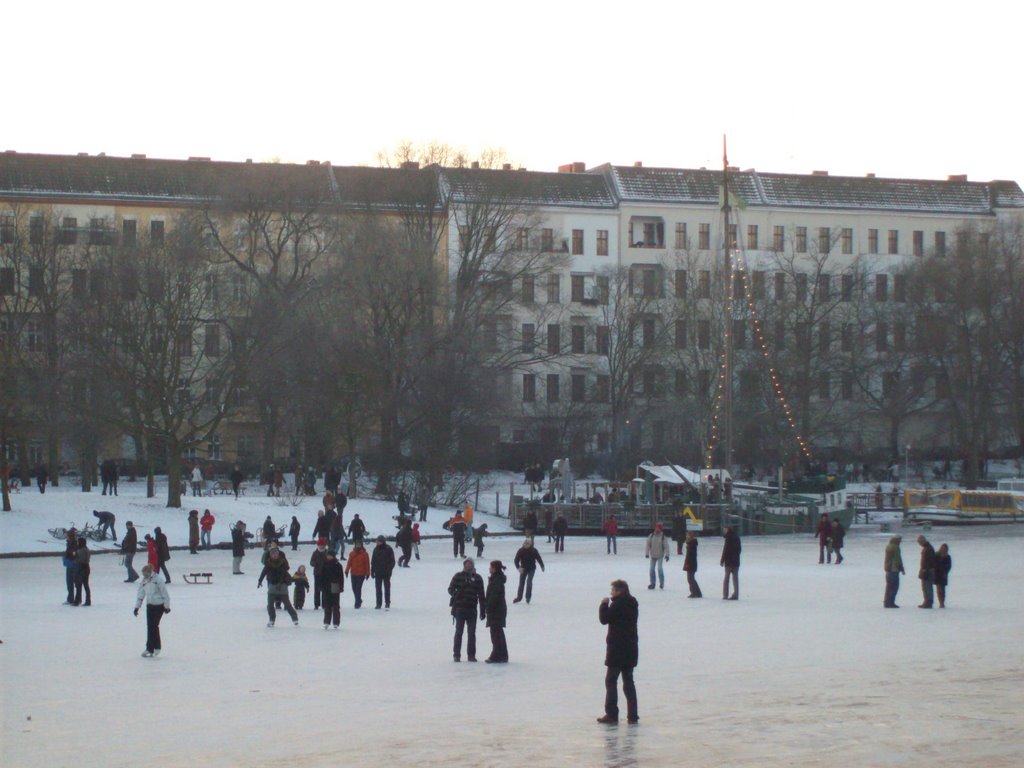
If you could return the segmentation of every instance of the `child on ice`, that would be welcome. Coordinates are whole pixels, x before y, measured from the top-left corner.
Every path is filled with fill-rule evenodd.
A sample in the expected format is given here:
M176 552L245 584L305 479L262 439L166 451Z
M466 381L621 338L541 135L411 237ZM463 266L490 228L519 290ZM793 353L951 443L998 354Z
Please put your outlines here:
M300 565L292 578L294 587L294 592L293 603L296 610L302 610L304 603L306 594L310 587L308 579L306 575L306 570L304 565Z

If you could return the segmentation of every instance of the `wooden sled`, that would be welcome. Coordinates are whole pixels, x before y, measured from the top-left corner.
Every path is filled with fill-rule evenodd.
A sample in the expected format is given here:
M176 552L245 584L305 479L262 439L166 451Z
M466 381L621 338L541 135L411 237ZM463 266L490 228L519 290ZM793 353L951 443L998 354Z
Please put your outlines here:
M186 584L212 584L212 573L192 573L188 574L182 574L182 578Z

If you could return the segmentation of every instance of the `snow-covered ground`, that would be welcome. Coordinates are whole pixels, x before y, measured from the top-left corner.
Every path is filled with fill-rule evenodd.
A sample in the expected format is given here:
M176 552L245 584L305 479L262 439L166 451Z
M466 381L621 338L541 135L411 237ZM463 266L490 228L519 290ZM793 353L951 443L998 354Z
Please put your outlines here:
M903 551L910 576L902 582L899 611L882 610L882 554L888 536L872 526L850 531L843 566L820 566L811 536L745 537L739 602L721 601L720 538L701 539L699 577L706 599L689 600L679 557L671 557L665 591L649 591L641 539L620 539L618 556L607 556L603 538L569 538L564 555L537 538L548 569L536 577L533 604L513 605L515 573L508 572L510 665L452 664L447 585L458 566L447 541L429 540L412 568L395 571L391 611L353 610L350 590L343 595L341 631L323 631L321 615L306 607L298 629L286 621L266 629L265 590L257 590L258 552L249 551L241 576L231 576L230 552L172 553L171 612L162 623L163 656L142 660L146 621L132 616L135 592L114 555L93 557L91 608L64 607L64 572L58 557L0 559L0 766L328 766L434 765L535 766L1019 766L1024 764L1024 603L1019 594L1022 527L935 529L929 537L949 544L954 563L946 610L918 611L916 528L904 531ZM169 510L125 484L113 500L69 489L21 492L12 513L0 514L2 550L57 551L45 528L92 519L91 509L107 509L145 532L160 524L175 544L185 543L187 510ZM593 719L602 713L604 632L596 608L612 578L626 578L640 602L639 726L600 727ZM198 499L218 517L215 540L225 540L228 522L241 518L254 527L270 513L280 526L296 514L310 533L318 501L294 509L258 496ZM345 512L359 512L373 533L391 531L394 504L354 499ZM483 558L511 561L520 540L499 538L488 542ZM211 586L185 586L179 576L192 570L215 573ZM424 531L437 533L446 514L433 509ZM312 547L305 543L289 561L307 564ZM491 650L486 630L479 626L479 657Z

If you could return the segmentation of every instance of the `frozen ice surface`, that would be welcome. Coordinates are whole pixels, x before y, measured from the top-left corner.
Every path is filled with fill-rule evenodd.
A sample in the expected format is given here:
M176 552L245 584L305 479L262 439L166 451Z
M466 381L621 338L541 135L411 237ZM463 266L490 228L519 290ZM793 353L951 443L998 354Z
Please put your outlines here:
M606 556L604 539L570 537L561 556L538 536L547 570L536 575L533 603L513 605L517 538L488 540L480 571L495 557L509 565L509 665L483 664L491 646L486 628L477 626L479 664L453 664L446 584L459 567L447 540L428 541L410 569L395 569L391 612L373 610L372 583L363 609L353 610L350 586L342 597L342 630L326 632L309 596L297 630L287 621L266 629L265 590L256 590L259 553L251 549L243 562L244 576L231 576L230 552L172 553L171 613L162 622L163 654L144 660L145 619L132 617L135 587L126 583L116 555L93 556L93 607L64 607L64 572L58 557L0 560L0 766L380 766L389 764L483 766L953 766L1018 767L1024 764L1024 602L1020 598L1022 527L935 529L926 535L936 544L948 541L954 562L946 610L918 610L916 529L903 530L906 568L895 610L882 610L882 555L889 534L858 526L848 534L844 565L817 565L817 543L809 536L744 537L740 601L721 601L720 538L701 538L699 579L706 598L689 600L680 557L669 560L665 590L648 591L642 539L620 539L618 556ZM64 489L41 496L27 489L14 499L18 512L0 514L2 549L59 549L46 541L45 528L89 519L93 508L117 509L119 536L129 513L144 532L161 524L174 544L185 542L187 510L171 510L127 492L113 501ZM603 707L604 628L597 622L597 606L612 578L626 578L640 602L639 726L596 724ZM218 528L241 516L254 526L269 513L280 526L296 513L309 532L317 500L293 510L256 495L245 500L195 499L218 515ZM345 517L359 511L373 532L389 531L395 505L355 499ZM184 585L181 573L213 571L213 585ZM293 567L308 562L312 546L286 552ZM439 530L444 514L432 508L428 532Z

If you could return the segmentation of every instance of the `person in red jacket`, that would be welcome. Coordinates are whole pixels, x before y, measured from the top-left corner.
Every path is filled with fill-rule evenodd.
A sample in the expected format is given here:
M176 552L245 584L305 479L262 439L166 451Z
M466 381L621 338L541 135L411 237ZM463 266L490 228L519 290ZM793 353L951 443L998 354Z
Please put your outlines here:
M613 514L611 515L602 527L604 535L606 536L607 550L608 554L617 553L617 544L618 524Z
M421 535L419 527L419 523L414 523L412 527L412 543L415 559L420 560L419 547L421 539Z
M212 514L209 509L205 509L203 515L200 520L202 546L205 551L211 549L211 532L215 522L215 518Z
M159 568L159 557L157 544L155 540L150 534L146 534L145 539L147 550L147 563L152 566L154 572L158 572Z
M822 513L820 517L816 530L819 546L819 564L824 564L827 552L828 563L831 563L832 557L832 549L831 538L832 528L828 513Z

